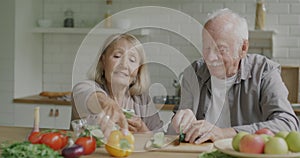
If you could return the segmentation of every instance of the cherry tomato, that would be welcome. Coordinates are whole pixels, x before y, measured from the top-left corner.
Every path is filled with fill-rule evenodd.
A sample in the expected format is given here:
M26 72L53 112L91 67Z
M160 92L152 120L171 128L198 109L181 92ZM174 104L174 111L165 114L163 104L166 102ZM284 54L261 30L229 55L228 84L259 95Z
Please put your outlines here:
M41 142L41 140L43 136L44 135L39 132L32 132L28 138L28 142L29 141L33 144L40 144Z
M88 155L94 152L96 148L96 142L95 138L91 137L80 137L76 140L75 144L83 146L84 150L84 155Z
M63 142L59 133L48 133L44 134L44 135L41 140L41 143L46 145L53 149L54 150L58 150L62 148Z

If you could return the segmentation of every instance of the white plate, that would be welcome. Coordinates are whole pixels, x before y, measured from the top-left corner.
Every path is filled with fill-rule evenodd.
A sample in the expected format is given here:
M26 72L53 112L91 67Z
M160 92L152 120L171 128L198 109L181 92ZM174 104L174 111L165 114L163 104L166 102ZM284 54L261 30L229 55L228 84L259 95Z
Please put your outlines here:
M283 154L279 155L280 154L275 155L267 154L250 154L246 153L238 152L233 149L231 144L232 140L232 138L228 138L230 139L224 139L216 141L214 143L215 148L216 148L222 152L229 155L238 157L253 158L293 158L300 157L300 153L293 153L291 152L287 154Z
M300 107L300 104L299 103L296 103L292 104L292 107Z

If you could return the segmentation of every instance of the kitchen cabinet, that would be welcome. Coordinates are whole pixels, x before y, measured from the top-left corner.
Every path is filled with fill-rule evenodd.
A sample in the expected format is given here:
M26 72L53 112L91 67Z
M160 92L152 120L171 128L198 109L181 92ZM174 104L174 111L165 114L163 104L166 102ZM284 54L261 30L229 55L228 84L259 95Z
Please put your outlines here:
M14 105L16 106L15 110L15 113L14 118L15 126L24 127L31 127L33 126L34 116L34 108L38 106L40 107L40 128L46 128L65 129L69 129L70 125L72 108L70 105L64 105L44 104L18 104L20 103Z
M297 103L299 102L298 98L299 94L299 75L300 69L299 67L287 66L282 66L281 69L281 75L282 79L286 86L289 92L288 99L291 103Z

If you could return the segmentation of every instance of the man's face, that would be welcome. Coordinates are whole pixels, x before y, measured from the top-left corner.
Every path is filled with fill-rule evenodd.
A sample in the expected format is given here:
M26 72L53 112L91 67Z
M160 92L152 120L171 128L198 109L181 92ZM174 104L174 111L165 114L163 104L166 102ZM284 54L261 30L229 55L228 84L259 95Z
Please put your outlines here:
M227 77L230 77L237 73L239 65L240 57L239 55L241 50L241 44L237 43L238 39L234 38L235 37L232 32L233 29L228 28L224 28L220 30L220 26L219 24L216 28L215 24L214 26L208 25L207 30L203 30L203 57L207 65L211 75L215 76L218 78L223 79Z

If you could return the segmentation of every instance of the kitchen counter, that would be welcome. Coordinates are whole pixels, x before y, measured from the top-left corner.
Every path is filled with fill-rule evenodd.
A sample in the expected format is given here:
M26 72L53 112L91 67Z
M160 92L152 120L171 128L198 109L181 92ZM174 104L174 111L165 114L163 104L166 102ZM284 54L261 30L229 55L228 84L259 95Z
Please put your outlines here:
M15 103L21 103L38 104L47 104L64 105L70 105L71 107L71 102L69 101L59 100L55 98L51 98L37 95L34 95L30 96L21 98L17 98L12 101ZM159 109L164 110L168 110L172 111L175 105L173 104L156 104L156 108ZM298 106L293 106L293 107L295 114L299 116L300 114L300 105Z
M14 127L10 127L0 126L0 143L3 141L7 141L11 142L16 141L24 141L27 135L30 133L31 129L31 128ZM179 158L186 157L193 158L197 158L200 153L196 153L176 152L165 152L155 151L147 152L143 151L145 152L137 152L131 153L133 154L128 157L133 158L141 158L139 157L148 158L158 157L169 158ZM97 148L95 152L91 155L86 156L82 156L82 157L91 158L99 158L97 157L106 158L111 158L111 156L106 152L104 148ZM1 149L0 152L1 154Z
M59 100L56 98L51 98L38 95L33 95L31 96L25 97L13 99L13 102L16 103L20 103L37 104L47 104L64 105L70 105L71 107L71 103L72 102L63 100ZM173 110L173 109L175 105L173 104L156 104L156 108L158 109L165 110Z
M47 104L64 105L71 105L71 103L72 102L63 100L59 100L56 98L51 98L37 95L33 95L31 96L19 98L17 98L13 99L14 104L15 103L21 103L38 104Z

